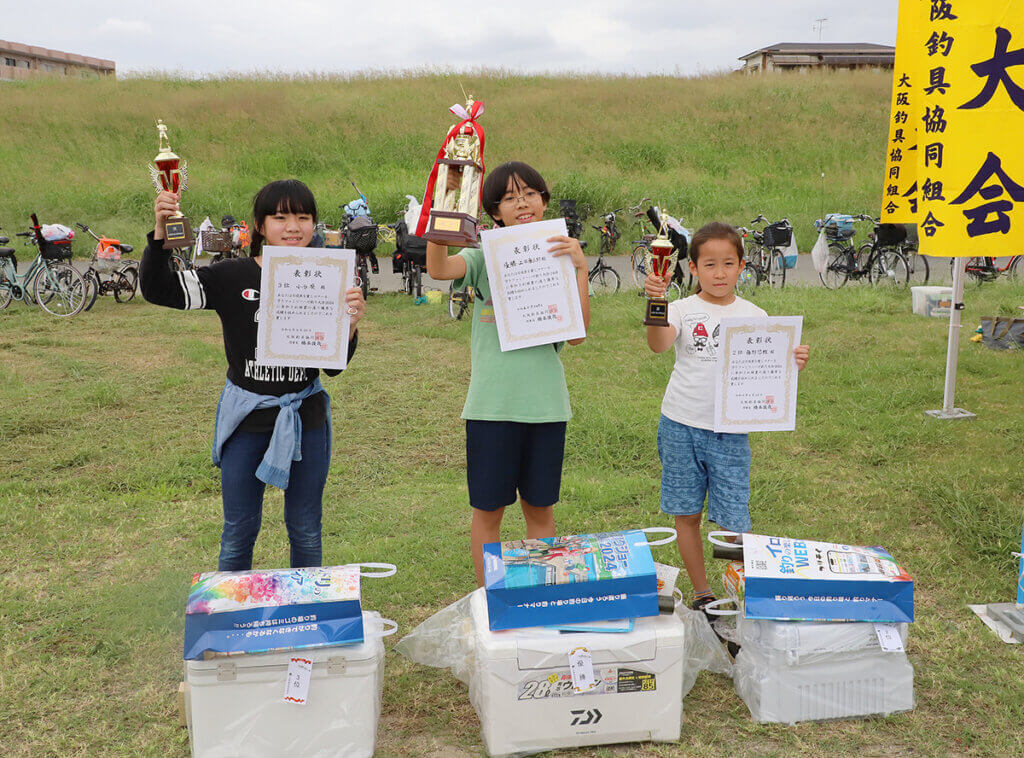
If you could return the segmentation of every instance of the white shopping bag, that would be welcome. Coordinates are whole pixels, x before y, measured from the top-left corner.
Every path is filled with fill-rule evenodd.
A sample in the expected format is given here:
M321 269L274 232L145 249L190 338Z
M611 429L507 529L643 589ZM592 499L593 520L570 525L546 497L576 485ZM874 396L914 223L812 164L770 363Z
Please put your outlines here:
M798 249L795 232L791 236L791 240L790 245L783 249L783 254L786 259L786 267L790 269L795 269L799 260L798 253Z
M812 262L816 271L819 275L824 275L826 271L828 252L828 246L824 231L820 232L817 240L811 252L811 256Z

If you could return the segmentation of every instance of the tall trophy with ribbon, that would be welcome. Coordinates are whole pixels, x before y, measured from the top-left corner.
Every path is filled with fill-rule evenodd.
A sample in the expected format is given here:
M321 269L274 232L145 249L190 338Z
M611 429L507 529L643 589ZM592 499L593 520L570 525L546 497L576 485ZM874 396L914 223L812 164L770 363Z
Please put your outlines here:
M650 250L646 255L646 262L648 270L664 280L668 280L669 276L674 272L679 253L673 242L669 239L666 215L662 209L660 216L659 232L657 237L652 241ZM668 326L668 299L662 298L648 298L644 324L650 326Z
M159 138L159 153L148 167L155 187L158 191L163 190L178 193L187 189L187 162L182 160L171 150L167 135L167 128L161 120L157 120L157 127ZM172 249L192 246L195 240L188 218L180 214L166 219L164 247Z
M481 188L484 165L483 159L484 133L477 120L484 112L483 102L468 99L465 107L457 104L448 109L461 120L449 130L439 151L428 181L420 216L415 234L437 244L460 247L478 247L477 226L481 201ZM449 190L449 174L461 171L461 177L456 188Z

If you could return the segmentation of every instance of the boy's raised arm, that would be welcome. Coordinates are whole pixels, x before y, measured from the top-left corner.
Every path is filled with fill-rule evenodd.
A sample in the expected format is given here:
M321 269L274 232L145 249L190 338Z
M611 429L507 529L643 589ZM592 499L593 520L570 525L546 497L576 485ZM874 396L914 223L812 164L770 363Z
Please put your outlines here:
M426 253L427 272L430 277L438 281L460 279L466 275L466 262L460 255L449 256L447 246L428 241Z

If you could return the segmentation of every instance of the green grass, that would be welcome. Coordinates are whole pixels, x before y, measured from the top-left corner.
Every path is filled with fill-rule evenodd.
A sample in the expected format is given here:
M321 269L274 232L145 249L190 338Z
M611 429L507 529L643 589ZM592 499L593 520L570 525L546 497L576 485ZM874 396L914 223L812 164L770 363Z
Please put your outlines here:
M138 244L152 224L153 189L145 166L157 154L156 118L167 122L172 148L188 161L191 190L184 194L183 207L196 226L207 214L216 221L227 213L246 219L256 190L270 180L295 176L311 185L326 221L338 223L338 206L355 197L348 176L368 195L379 221L394 222L407 194L421 196L433 159L453 118L446 107L462 98L460 85L485 102L486 164L522 159L536 166L550 183L553 198L570 197L592 204L594 215L650 197L694 228L714 219L745 225L762 211L773 220L788 215L806 251L814 238L810 223L824 212L879 213L891 78L888 72L679 78L551 77L486 73L365 78L324 77L187 81L170 79L40 80L2 85L0 156L5 190L0 196L0 223L7 232L23 228L32 209L46 221L83 222L106 234ZM91 247L84 239L75 245L80 256ZM635 238L636 227L623 229L626 242Z
M4 756L187 756L187 737L176 721L184 605L191 574L215 566L220 524L219 479L208 458L215 402L223 380L219 325L213 313L181 314L136 301L122 307L103 297L92 312L64 322L17 303L0 314L0 724ZM917 709L889 719L780 726L754 724L726 678L702 673L687 701L683 737L679 744L576 752L571 755L1021 754L1024 693L1018 649L1003 644L966 609L966 603L1012 600L1022 514L1024 419L1019 390L1024 353L996 353L966 340L979 318L1022 303L1024 289L1002 284L972 289L965 315L956 403L979 414L973 422L938 422L922 413L941 404L947 323L910 315L909 298L853 286L834 293L811 287L758 293L756 300L772 314L802 314L813 357L801 381L797 432L753 436L752 517L758 532L886 546L915 578L917 620L911 628L909 655L915 669ZM417 307L398 295L371 297L357 357L343 376L328 381L335 408L334 458L325 498L325 561L389 560L401 567L397 577L364 586L364 605L399 621L401 634L472 588L461 407L468 378L469 323L452 323L438 306ZM562 499L555 513L562 533L661 524L655 428L672 355L654 356L644 345L639 298L623 294L594 302L591 337L563 354L575 415L569 426ZM387 659L380 755L481 754L478 726L464 687L447 673L419 667L391 652ZM269 493L255 564L274 568L288 560L280 492ZM522 534L522 518L510 511L505 535ZM656 548L656 559L679 563L672 547Z

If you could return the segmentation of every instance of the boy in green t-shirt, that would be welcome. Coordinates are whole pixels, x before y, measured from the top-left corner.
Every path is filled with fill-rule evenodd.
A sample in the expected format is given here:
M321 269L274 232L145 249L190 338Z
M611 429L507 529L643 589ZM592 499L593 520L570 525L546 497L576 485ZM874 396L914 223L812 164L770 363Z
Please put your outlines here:
M469 247L450 257L446 246L428 242L426 259L429 277L439 280L458 280L457 286L472 286L476 292L471 341L471 380L462 416L466 421L467 443L467 479L473 515L471 529L471 548L478 585L483 586L482 544L498 541L504 508L519 499L526 523L528 538L556 537L552 507L559 497L566 425L572 414L560 355L561 345L546 345L501 352L483 251ZM503 164L489 174L482 187L482 206L499 227L541 221L551 195L542 177L531 166L518 161ZM552 256L570 255L575 269L585 326L589 326L588 267L579 240L566 236L549 237ZM456 187L460 177L449 172L449 187ZM568 344L581 344L583 337Z

